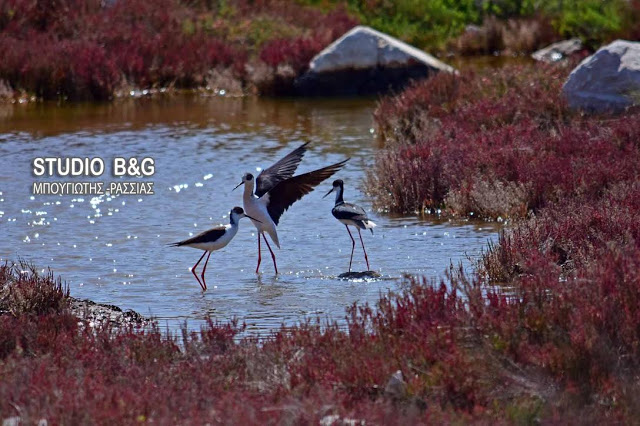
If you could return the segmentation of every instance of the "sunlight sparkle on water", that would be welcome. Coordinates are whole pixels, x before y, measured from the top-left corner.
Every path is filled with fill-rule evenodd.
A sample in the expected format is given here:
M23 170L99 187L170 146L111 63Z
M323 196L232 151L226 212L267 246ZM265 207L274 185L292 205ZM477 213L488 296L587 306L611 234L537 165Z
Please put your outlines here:
M466 262L465 252L475 256L496 233L489 228L426 221L414 215L395 217L373 210L370 197L360 191L366 169L373 164L378 146L372 118L375 100L327 101L240 99L218 97L214 99L175 99L129 108L105 107L104 114L95 114L96 106L70 106L78 112L64 127L47 115L59 110L40 105L32 114L23 110L17 123L27 130L0 142L0 157L11 156L13 160L0 170L2 216L0 257L13 259L26 254L40 267L50 267L68 283L73 296L153 315L173 328L187 319L189 328L197 328L207 315L223 321L234 316L247 320L253 330L261 333L318 313L341 322L345 308L354 302L375 304L381 292L396 289L404 273L438 275L452 262ZM362 205L378 224L375 236L362 234L373 270L386 272L380 281L339 281L335 278L348 269L351 242L344 228L331 215L333 200L321 198L331 185L324 182L285 212L278 228L281 249L274 249L281 275L275 276L271 257L263 241L260 273L255 275L257 256L256 228L244 220L234 240L225 248L214 253L206 271L210 292L203 293L189 270L202 254L190 248L170 249L166 245L195 235L200 224L228 223L229 208L242 204L242 191L231 192L243 171L254 169L259 173L305 141L312 141L296 175L352 157L347 167L340 171L340 178L350 183L347 201ZM130 156L149 153L156 160L155 195L147 197L84 196L36 197L12 189L28 187L34 178L25 164L31 164L35 144L48 155L85 156L98 151L103 157ZM367 266L358 240L351 270L360 271Z

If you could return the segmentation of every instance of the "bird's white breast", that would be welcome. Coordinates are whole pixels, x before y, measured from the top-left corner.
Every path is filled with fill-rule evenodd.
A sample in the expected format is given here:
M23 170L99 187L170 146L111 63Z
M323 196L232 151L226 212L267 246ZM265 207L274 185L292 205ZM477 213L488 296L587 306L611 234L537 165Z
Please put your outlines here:
M214 241L208 242L204 242L188 245L191 247L208 251L218 250L226 246L233 239L236 234L238 230L238 226L234 226L227 224L225 227L225 233L221 237Z
M246 214L260 221L261 223L252 220L252 222L260 232L264 232L275 231L275 225L269 214L266 206L266 202L268 199L268 194L261 198L257 198L254 196L245 194L243 197L243 203Z

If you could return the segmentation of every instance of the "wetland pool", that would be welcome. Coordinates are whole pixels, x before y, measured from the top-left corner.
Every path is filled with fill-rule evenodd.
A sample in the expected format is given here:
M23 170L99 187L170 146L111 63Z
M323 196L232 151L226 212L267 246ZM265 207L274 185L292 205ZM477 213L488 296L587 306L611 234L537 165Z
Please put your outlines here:
M373 129L374 100L301 100L184 96L155 99L129 99L106 104L49 105L45 103L0 107L0 261L24 259L63 277L74 297L114 305L158 318L160 325L198 327L207 316L222 321L235 317L246 322L248 333L263 333L316 316L342 321L347 307L354 302L375 304L381 293L398 288L404 274L419 274L438 279L452 262L472 268L472 262L499 232L495 224L437 221L411 216L392 216L373 211L370 200L362 190L366 168L371 166L380 147ZM258 173L307 140L312 142L296 173L303 173L351 157L346 167L284 212L278 228L281 250L275 249L280 275L274 275L270 256L263 243L262 273L256 276L257 246L255 229L248 219L241 220L238 235L227 247L212 254L207 271L208 292L203 293L189 269L202 254L199 250L166 246L220 223L228 223L229 209L242 203L242 189L232 191L245 172ZM156 169L152 177L138 179L154 183L154 195L85 196L69 195L32 195L33 182L119 181L110 173L113 157L153 157ZM345 180L345 200L363 206L377 226L374 235L362 233L372 269L383 276L372 281L336 279L348 266L351 243L344 226L332 217L333 195L323 199L335 177ZM102 157L107 171L100 177L36 177L32 170L35 157ZM354 271L367 269L359 243L354 254Z

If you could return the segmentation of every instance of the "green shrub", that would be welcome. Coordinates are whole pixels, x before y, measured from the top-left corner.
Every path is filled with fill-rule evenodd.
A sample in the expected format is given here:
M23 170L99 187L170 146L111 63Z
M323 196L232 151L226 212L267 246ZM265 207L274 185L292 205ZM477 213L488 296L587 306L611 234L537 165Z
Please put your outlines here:
M363 23L425 49L443 49L446 45L447 40L460 35L468 25L481 25L488 17L495 17L502 21L516 19L543 19L552 23L558 37L579 37L590 46L595 47L621 34L629 34L630 28L637 25L635 20L626 19L634 8L638 8L635 1L619 0L549 0L545 1L531 0L428 0L401 0L393 2L382 0L297 0L301 3L321 7L343 5Z
M579 37L588 45L595 47L608 40L623 29L624 17L627 13L630 6L630 2L623 0L554 0L546 3L544 12L552 17L552 21L557 33L563 37Z

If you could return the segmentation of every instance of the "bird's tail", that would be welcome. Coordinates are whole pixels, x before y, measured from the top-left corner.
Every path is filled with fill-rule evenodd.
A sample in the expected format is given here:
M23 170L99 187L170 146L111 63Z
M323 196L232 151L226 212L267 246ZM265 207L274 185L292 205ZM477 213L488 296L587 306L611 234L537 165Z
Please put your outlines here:
M267 232L270 236L272 240L279 249L280 249L280 246L278 236L276 231L275 230L267 229Z
M370 220L365 220L367 221L363 221L363 222L365 229L369 229L373 235L373 227L374 229L377 225L374 222Z

